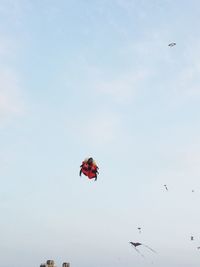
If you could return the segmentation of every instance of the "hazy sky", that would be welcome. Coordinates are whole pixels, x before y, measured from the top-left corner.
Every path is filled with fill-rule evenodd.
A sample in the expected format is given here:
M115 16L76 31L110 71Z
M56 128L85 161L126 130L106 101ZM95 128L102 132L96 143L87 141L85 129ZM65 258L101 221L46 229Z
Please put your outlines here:
M0 267L37 267L48 259L54 259L59 267L63 261L69 261L72 267L144 267L148 266L163 267L197 267L200 263L200 251L196 249L200 244L200 76L200 0L29 0L0 0L0 176L1 180L0 195ZM84 177L79 177L79 167L83 159L88 156L93 156L99 165L100 173L97 183ZM154 248L159 254L153 254L145 248L140 248L146 258L144 259L129 245L129 241L142 242ZM168 47L169 42L177 42L176 46L172 48ZM137 227L142 227L142 234L138 233ZM168 185L169 191L165 191L164 184ZM189 241L192 234L195 240Z

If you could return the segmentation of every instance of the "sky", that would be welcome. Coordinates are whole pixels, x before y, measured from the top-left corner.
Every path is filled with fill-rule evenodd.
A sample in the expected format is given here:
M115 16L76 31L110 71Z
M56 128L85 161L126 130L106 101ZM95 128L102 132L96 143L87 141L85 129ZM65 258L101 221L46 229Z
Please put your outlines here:
M0 194L0 267L35 267L49 259L54 259L58 267L64 262L70 262L72 267L144 267L148 266L163 267L198 267L200 262L200 216L199 210L200 196L200 65L199 61L200 55L200 2L196 0L72 0L0 0L0 177L1 181ZM90 156L96 160L100 172L97 182L79 176L79 168L83 159ZM153 253L143 246L139 248L146 258L142 258L130 245L130 241L143 243L153 248L158 254ZM175 41L177 45L171 48L167 45ZM164 190L165 183L169 190ZM143 228L139 234L138 227ZM194 235L194 241L189 240Z

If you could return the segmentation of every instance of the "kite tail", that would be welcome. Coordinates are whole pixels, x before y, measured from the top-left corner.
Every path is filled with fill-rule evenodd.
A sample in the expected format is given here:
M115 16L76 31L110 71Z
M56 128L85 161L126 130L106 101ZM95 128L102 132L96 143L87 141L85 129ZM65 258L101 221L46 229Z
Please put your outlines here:
M144 244L143 245L153 252L157 254L157 252L150 247Z
M137 252L144 258L146 257L138 250L138 249L134 247Z

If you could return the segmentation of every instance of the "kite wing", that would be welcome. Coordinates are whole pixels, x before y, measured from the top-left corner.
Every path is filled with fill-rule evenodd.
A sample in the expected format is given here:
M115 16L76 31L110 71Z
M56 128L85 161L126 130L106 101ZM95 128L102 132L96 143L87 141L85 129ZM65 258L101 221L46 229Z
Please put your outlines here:
M135 247L142 245L142 243L136 242L137 243L131 242L130 243L131 245Z

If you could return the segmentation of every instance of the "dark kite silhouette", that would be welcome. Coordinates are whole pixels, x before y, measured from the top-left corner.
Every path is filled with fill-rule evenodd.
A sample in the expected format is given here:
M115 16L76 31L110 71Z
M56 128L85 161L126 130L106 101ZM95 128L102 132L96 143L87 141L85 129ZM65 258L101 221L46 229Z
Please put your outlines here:
M168 190L168 188L166 184L164 186L166 190L167 192Z
M176 44L177 43L173 42L167 45L170 47L172 47L176 45Z

